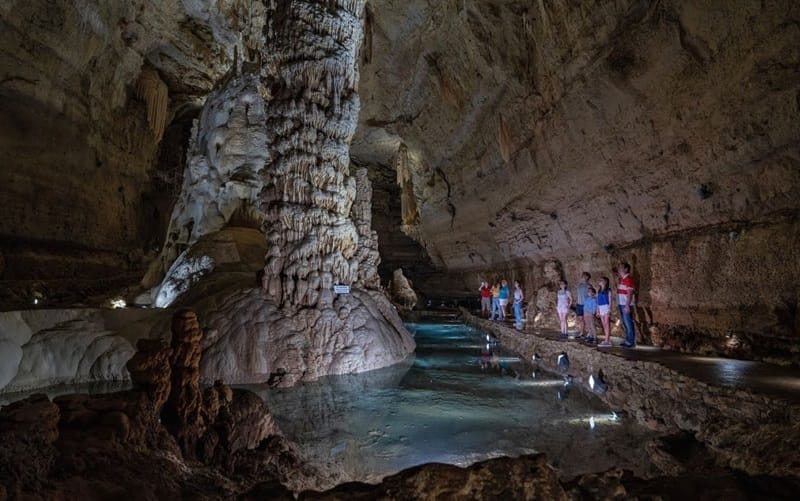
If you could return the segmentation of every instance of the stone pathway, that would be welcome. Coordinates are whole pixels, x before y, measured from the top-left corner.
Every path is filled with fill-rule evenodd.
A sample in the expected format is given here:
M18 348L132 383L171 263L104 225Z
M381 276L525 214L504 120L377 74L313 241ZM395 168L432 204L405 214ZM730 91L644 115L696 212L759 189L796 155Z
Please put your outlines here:
M800 368L775 365L762 362L732 359L710 356L702 356L661 349L656 347L640 345L633 349L623 349L620 345L624 339L611 337L614 347L601 349L604 352L630 360L654 362L699 381L715 386L749 390L755 393L773 396L800 404ZM578 339L559 340L559 332L555 330L527 328L518 335L541 337L549 340L584 346L588 349L593 348ZM503 322L482 320L478 316L472 315L478 322L514 329L513 317Z

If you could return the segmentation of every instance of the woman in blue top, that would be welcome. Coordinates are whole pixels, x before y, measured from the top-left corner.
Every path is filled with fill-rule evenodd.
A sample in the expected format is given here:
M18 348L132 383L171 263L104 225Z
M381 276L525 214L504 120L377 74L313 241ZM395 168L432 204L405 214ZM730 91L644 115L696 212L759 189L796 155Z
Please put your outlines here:
M502 280L498 298L499 300L501 320L505 320L506 316L506 309L508 302L510 291L508 284L506 280Z
M597 293L597 314L601 320L605 337L604 341L597 345L600 347L611 347L612 345L610 341L610 323L609 319L610 309L610 298L609 279L606 277L601 277Z

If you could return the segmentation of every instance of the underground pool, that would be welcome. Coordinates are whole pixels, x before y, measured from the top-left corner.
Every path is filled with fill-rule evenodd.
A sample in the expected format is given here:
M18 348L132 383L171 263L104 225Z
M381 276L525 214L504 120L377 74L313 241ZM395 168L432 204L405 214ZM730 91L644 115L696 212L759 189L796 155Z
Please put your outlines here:
M416 355L402 364L361 374L331 377L285 389L270 389L263 386L247 386L264 398L285 435L298 444L307 461L323 470L337 472L338 480L376 482L382 477L419 464L439 462L463 466L492 457L544 453L563 479L616 467L626 468L645 478L655 473L644 446L657 435L614 413L576 382L566 386L563 377L539 371L500 346L487 344L484 333L459 323L418 323L406 325L416 335Z

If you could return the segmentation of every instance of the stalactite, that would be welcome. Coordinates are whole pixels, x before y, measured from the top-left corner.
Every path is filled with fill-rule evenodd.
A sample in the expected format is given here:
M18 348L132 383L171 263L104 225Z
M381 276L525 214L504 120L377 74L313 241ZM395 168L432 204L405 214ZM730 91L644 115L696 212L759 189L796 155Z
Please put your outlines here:
M505 162L509 162L511 158L513 145L513 141L511 129L505 121L502 115L498 115L497 124L497 140L501 156Z
M161 141L165 130L167 117L168 99L168 89L166 84L160 77L157 71L149 68L144 68L140 75L136 87L136 96L147 104L147 117L149 126L154 135L157 144Z

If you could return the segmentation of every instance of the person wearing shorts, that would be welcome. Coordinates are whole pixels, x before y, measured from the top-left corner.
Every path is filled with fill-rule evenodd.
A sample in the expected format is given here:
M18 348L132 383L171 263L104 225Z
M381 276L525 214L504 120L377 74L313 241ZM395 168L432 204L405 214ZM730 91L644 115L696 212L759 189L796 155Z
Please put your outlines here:
M612 347L610 340L610 291L609 286L610 280L606 277L601 277L596 296L597 298L597 314L600 318L604 333L604 341L598 344L598 348Z
M585 321L584 320L584 309L585 299L587 295L587 291L590 286L589 281L591 277L589 273L584 271L581 275L580 281L576 287L575 305L578 324L578 338L582 337L586 331Z
M506 315L506 308L508 304L509 299L510 291L507 280L502 280L498 298L499 302L500 312L500 319L505 321Z

